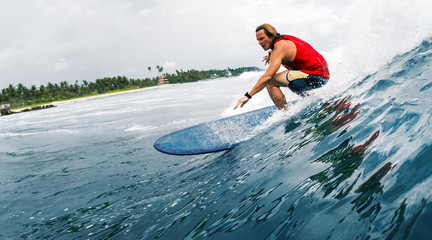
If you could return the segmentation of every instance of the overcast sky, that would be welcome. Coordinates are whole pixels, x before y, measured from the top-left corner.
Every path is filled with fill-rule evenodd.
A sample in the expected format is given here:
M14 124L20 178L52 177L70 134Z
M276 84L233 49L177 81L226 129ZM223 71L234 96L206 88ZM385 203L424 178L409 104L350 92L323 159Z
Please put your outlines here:
M273 24L279 32L295 35L308 41L319 50L323 52L330 52L341 42L340 29L349 27L349 16L361 1L351 0L235 0L122 0L28 0L8 1L0 1L0 90L8 85L22 83L27 86L66 81L70 83L83 80L93 81L98 78L122 75L132 78L140 78L149 77L148 66L152 67L154 75L157 74L156 65L164 66L164 71L199 69L223 69L229 67L255 66L262 67L261 59L264 53L255 38L255 29L257 25L266 22Z

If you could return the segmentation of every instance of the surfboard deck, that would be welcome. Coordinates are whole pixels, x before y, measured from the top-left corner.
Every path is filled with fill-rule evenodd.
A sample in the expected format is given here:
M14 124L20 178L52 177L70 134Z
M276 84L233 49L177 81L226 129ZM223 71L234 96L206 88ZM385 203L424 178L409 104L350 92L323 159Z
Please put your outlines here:
M163 153L175 155L191 155L209 153L230 149L237 145L241 142L252 132L254 128L260 125L273 115L277 110L277 106L271 106L240 114L217 120L197 125L165 135L155 141L154 148Z

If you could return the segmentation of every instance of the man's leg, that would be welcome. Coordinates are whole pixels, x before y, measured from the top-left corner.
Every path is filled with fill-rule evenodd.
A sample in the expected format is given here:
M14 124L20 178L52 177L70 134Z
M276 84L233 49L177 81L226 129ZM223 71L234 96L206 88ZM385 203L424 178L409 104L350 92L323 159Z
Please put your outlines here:
M288 87L289 82L288 81L286 77L288 71L284 71L275 75L275 77L267 83L266 87L268 91L269 95L276 106L280 109L284 109L286 106L286 101L285 97L280 88L281 86Z

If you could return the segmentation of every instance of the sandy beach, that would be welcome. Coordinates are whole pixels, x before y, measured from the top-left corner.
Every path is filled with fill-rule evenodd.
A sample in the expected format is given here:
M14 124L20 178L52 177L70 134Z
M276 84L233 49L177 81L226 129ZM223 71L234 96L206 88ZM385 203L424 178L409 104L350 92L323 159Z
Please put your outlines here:
M92 96L84 97L73 99L60 101L56 101L49 104L56 105L54 106L65 104L77 102L84 101L92 99L107 97L117 95L128 93L143 91L155 88L164 87L170 86L168 84L166 85L161 85L149 87L142 88L129 90L116 92L110 93L105 93L97 95Z

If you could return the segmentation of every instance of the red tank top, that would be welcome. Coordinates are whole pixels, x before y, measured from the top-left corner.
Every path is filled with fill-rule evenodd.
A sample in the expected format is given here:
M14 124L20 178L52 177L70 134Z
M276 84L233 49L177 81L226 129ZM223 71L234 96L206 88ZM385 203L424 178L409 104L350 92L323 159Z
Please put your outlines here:
M323 56L314 49L311 45L304 41L300 39L293 36L287 35L282 35L282 37L277 39L274 44L279 41L284 40L289 40L293 42L296 47L296 55L293 61L282 65L289 70L300 70L308 74L317 75L329 79L330 76L328 66Z

